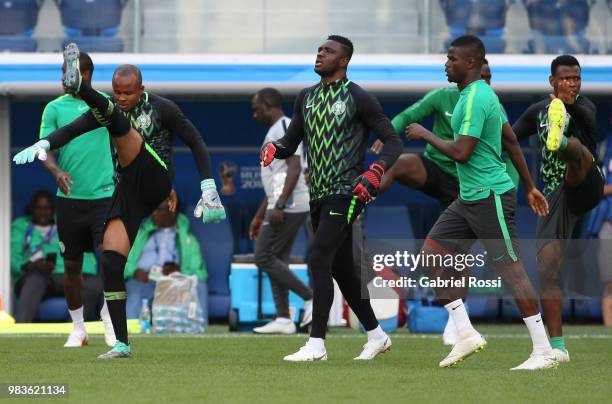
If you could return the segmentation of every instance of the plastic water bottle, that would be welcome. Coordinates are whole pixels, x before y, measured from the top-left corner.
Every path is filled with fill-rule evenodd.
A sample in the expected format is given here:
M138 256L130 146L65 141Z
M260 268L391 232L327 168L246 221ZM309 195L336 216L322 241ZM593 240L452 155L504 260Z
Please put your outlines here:
M148 303L148 299L144 298L142 301L141 309L139 317L140 326L140 330L141 334L151 334L151 316Z

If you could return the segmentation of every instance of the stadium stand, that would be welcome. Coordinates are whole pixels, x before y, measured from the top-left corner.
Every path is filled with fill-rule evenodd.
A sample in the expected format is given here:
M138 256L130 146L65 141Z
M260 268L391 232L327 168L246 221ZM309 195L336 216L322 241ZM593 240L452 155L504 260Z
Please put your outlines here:
M207 265L208 277L208 291L209 319L227 318L230 305L229 276L230 267L234 248L233 237L229 221L224 221L217 224L209 224L203 225L200 219L195 218L189 214L188 216L191 222L190 229L200 242L203 255ZM188 206L186 212L193 212L195 206Z
M500 305L497 296L469 295L466 298L466 303L471 318L483 321L494 321L499 319L500 313Z
M532 31L532 38L528 43L528 51L532 53L562 54L567 53L589 53L591 49L591 44L586 34L586 30L589 23L590 8L594 4L594 0L524 0L529 20L529 25Z
M306 257L308 250L308 237L307 232L306 225L303 225L298 232L297 236L294 242L291 252L291 256Z
M63 46L73 41L83 50L90 52L123 52L124 45L122 40L116 37L118 32L125 0L55 0L60 10L62 23L66 37Z
M20 0L16 1L4 1L0 2L0 32L0 51L23 52L32 52L37 50L37 40L32 37L38 20L38 15L42 0Z
M366 213L365 228L365 232L368 239L414 239L414 234L410 216L409 216L407 207L404 205L397 205L395 206L373 206L368 208Z
M466 34L470 34L477 35L484 43L488 53L504 53L506 45L503 35L506 22L506 15L508 7L508 0L440 0L440 5L444 13L448 27L450 38L447 42L447 45L456 37Z
M68 308L65 297L54 297L48 298L43 301L39 307L37 315L38 320L42 322L61 322L70 320L69 315Z

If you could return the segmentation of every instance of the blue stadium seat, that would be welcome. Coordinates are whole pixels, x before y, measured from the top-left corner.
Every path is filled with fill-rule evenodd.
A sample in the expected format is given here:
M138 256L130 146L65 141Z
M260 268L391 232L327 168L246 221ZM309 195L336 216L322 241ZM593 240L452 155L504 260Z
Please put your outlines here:
M501 300L501 319L508 322L513 321L518 321L522 320L522 316L513 298L509 296Z
M407 207L403 205L397 206L375 206L367 208L365 219L365 230L366 238L371 239L414 239L413 227L409 216Z
M588 53L590 49L590 44L585 34L589 21L590 6L595 2L591 0L540 0L536 1L524 0L525 5L528 15L530 28L534 34L528 45L528 51L535 53L550 53L554 54L565 53Z
M70 43L76 43L80 49L86 52L122 52L124 48L124 42L119 38L105 37L78 36L66 38L63 42L62 47L64 47Z
M509 296L502 299L501 312L501 316L502 320L507 321L518 321L522 320L522 316L513 298ZM563 321L567 321L570 317L573 310L573 305L572 301L568 298L563 298L563 306L562 317Z
M470 317L479 320L489 320L487 321L497 320L500 314L498 309L500 309L498 296L490 295L468 295L466 298L466 305L468 308Z
M576 322L601 321L602 317L602 312L601 299L597 298L589 298L585 299L578 299L574 300L574 314Z
M190 219L190 230L199 240L208 271L208 290L209 316L212 318L227 318L230 305L229 276L230 266L234 248L233 243L233 239L230 224L227 220L217 224L202 224L201 219L194 218L193 215L188 215ZM189 206L185 211L190 212L194 211L194 206Z
M533 212L529 206L517 206L515 213L515 220L517 228L517 234L520 239L535 239L535 235L537 220L537 215Z
M302 225L299 230L291 251L291 256L295 256L306 257L307 255L309 245L308 244L308 240L307 231L304 224Z
M69 318L68 306L64 297L53 297L47 299L42 302L39 308L37 316L39 321L44 322L60 322L67 321Z
M116 37L121 20L121 13L126 0L55 0L59 7L63 26L67 37L64 42L64 46L70 42L75 42L81 49L91 52L121 52L124 46L122 40Z
M584 31L571 36L549 36L535 33L533 38L528 42L528 52L533 53L562 54L582 54L589 53L590 49L590 42L585 36Z
M506 14L508 6L506 0L440 0L441 7L445 15L450 37L447 46L456 37L466 34L470 34L477 35L484 43L487 53L503 53L506 45L503 35L506 19Z
M16 1L4 1L0 2L0 32L0 51L27 52L32 52L36 50L37 46L37 41L32 36L37 23L39 10L42 0L20 0Z

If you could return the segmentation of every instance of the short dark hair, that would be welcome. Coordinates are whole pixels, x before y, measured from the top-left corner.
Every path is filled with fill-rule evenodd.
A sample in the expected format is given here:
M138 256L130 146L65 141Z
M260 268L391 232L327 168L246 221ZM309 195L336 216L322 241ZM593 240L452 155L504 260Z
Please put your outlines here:
M337 35L329 35L327 39L341 44L346 52L348 59L350 60L352 56L354 50L353 43L347 38L343 36Z
M29 203L25 208L25 213L30 216L33 214L34 206L39 199L47 199L53 209L55 206L55 199L52 193L47 190L42 189L37 191L33 194Z
M137 66L130 64L123 64L116 68L113 75L113 79L117 76L124 76L135 75L137 79L138 83L138 85L142 85L142 75L141 71Z
M559 66L571 66L569 67L578 66L580 69L580 65L578 61L574 56L565 54L567 55L562 55L555 58L551 63L551 75L555 75L556 71Z
M488 58L484 58L482 64L485 65L489 65L489 63L487 59Z
M451 42L450 46L463 48L469 50L471 56L475 58L480 61L481 65L484 63L486 51L483 43L477 36L471 35L464 35L459 37L458 37Z
M80 70L85 71L89 71L93 76L94 69L94 65L92 60L88 53L81 51L79 53L79 66Z
M277 89L268 87L259 90L256 94L258 101L262 102L270 107L282 108L283 98L281 93Z

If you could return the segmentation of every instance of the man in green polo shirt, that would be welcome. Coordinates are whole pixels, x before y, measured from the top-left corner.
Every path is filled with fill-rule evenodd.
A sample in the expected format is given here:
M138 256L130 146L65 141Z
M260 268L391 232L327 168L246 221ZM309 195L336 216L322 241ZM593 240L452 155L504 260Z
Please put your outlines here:
M402 154L392 168L382 177L380 193L385 193L395 180L403 185L420 191L438 200L445 208L457 198L459 191L456 163L431 145L427 144L423 154L409 153ZM395 116L391 122L397 133L401 135L409 124L419 122L429 116L434 116L432 132L444 140L453 140L453 132L451 125L452 112L459 98L459 89L455 86L435 89ZM519 182L519 175L508 154L505 151L502 155L508 173L516 187ZM485 58L481 71L481 78L490 85L490 81L492 77L490 67ZM383 144L377 140L372 147L372 151L378 153Z
M114 174L109 137L106 128L98 128L59 149L59 153L56 158L55 152L49 152L47 160L42 163L48 171L55 176L58 187L57 194L57 227L60 244L60 250L65 263L64 280L64 291L74 327L64 347L79 347L88 343L88 336L83 323L85 318L95 315L96 307L83 307L83 280L82 273L84 253L91 253L101 245L106 216L114 189ZM40 129L40 139L44 138L57 129L70 123L89 109L86 103L79 97L72 94L64 88L65 94L48 103L44 109ZM104 323L106 343L113 347L115 341L115 336L105 300L100 314ZM90 83L94 68L92 60L84 51L80 53L80 63L83 69L83 79ZM65 74L65 66L61 68Z
M381 193L385 193L394 181L411 188L416 189L438 200L445 209L459 196L459 186L456 163L431 145L427 144L423 154L405 153L400 156L397 161L384 175L381 182ZM459 98L459 89L455 86L435 89L394 117L392 121L393 126L398 134L402 134L408 125L421 121L428 116L434 116L432 132L444 140L453 140L453 131L451 124L452 112ZM503 151L502 157L506 166L506 171L517 188L520 176L507 151ZM443 333L443 341L445 345L454 345L457 338L456 331L450 316ZM488 61L485 57L481 70L481 78L490 86L492 75ZM377 140L372 147L373 152L378 153L383 144ZM529 177L523 180L528 184L532 183L528 170L523 173ZM504 131L512 132L512 128L507 122L503 127ZM507 120L507 114L501 105L502 111Z
M451 126L453 130L453 140L443 140L416 123L407 128L407 138L412 139L422 139L456 162L460 191L460 195L442 214L429 233L423 247L424 256L443 256L469 251L469 245L479 238L485 246L489 260L513 295L529 331L533 345L533 352L527 360L512 370L532 370L550 368L558 365L551 347L538 309L535 291L520 261L514 216L516 205L516 189L506 170L502 157L502 127L508 120L502 112L497 96L485 81L481 79L481 69L485 55L485 49L480 39L472 35L465 35L454 40L449 47L445 69L449 81L457 83L460 93L458 101L452 113ZM468 356L483 349L487 342L472 326L461 298L463 288L453 287L437 287L436 291L457 328L458 340L447 357L440 362L440 367L448 367L456 364ZM525 186L532 209L542 214L546 212L546 202L536 188ZM434 264L425 268L430 279L449 280L454 275L453 268L438 267ZM519 170L524 171L526 164L522 164ZM515 138L513 151L517 150ZM434 258L425 261L435 263Z

